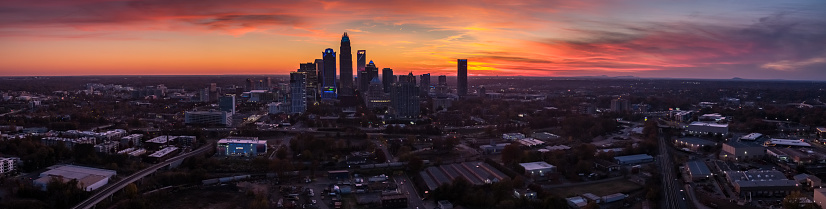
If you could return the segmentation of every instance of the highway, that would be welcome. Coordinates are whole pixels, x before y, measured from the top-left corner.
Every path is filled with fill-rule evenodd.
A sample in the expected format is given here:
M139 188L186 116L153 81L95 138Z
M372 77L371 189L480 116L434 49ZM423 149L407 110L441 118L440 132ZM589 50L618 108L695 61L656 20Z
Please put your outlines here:
M115 183L111 183L99 189L91 196L77 205L72 209L88 209L93 207L107 197L112 195L129 184L157 171L159 169L176 161L184 159L193 156L197 154L201 154L215 146L214 141L206 145L205 145L200 148L190 152L173 157L161 163L155 164L149 167L139 171Z
M684 188L682 182L681 183L679 174L675 174L673 162L670 155L670 149L667 148L668 144L664 137L660 136L659 148L660 153L659 158L660 168L662 172L662 178L664 196L663 201L664 204L662 208L671 209L686 209L689 207L686 203Z

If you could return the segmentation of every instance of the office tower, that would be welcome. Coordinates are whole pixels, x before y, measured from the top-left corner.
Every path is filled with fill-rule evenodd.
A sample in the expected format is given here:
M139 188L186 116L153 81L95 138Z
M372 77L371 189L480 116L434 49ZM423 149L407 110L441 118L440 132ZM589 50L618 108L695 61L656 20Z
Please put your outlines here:
M382 78L383 86L385 93L389 93L391 89L391 84L393 84L395 80L395 76L393 74L393 70L390 68L386 68L382 69Z
M253 87L253 83L252 79L248 78L247 80L246 78L245 85L245 91L249 91L254 90Z
M440 75L438 78L438 83L436 87L436 91L437 97L446 97L447 93L447 83L446 81L447 79L445 75Z
M316 92L320 92L320 88L323 86L324 76L323 77L324 69L324 63L323 59L315 59L314 63L316 67L317 75L317 79L316 77L317 83L317 87ZM320 93L317 93L317 95L320 95Z
M265 80L264 86L266 90L271 90L273 88L272 83L272 79L271 77L267 77Z
M371 109L387 107L390 103L390 101L387 97L383 90L382 84L377 76L372 78L369 85L368 89L364 96L366 101L365 102L367 108Z
M365 71L366 63L366 50L358 50L357 53L357 68L358 72ZM369 83L370 81L371 80L366 81Z
M419 101L419 88L416 86L415 77L412 72L408 75L399 77L399 81L392 85L391 101L393 109L393 111L398 118L418 118L420 110Z
M209 100L210 102L214 102L217 101L218 97L218 93L217 84L215 83L210 83L209 90Z
M481 98L485 98L486 96L486 88L484 86L480 86L479 90L478 91L478 96Z
M201 89L200 90L200 102L209 102L210 100L210 90L208 86L207 88Z
M298 72L305 73L306 79L306 91L308 102L312 103L316 103L318 85L318 81L316 69L317 64L310 62L306 63L301 63Z
M458 62L457 83L457 94L461 97L462 97L466 96L468 91L467 74L467 59L458 59L457 64Z
M621 98L616 98L618 99L613 99L611 102L611 110L614 112L624 112L629 110L629 101Z
M322 99L337 99L336 72L336 55L334 50L328 47L323 53L324 70L323 77L323 81L321 93Z
M375 65L373 61L372 60L365 66L364 71L366 74L366 79L361 79L361 85L364 85L365 87L362 91L362 92L366 92L370 84L374 78L378 78L378 69Z
M223 96L219 97L218 101L219 109L220 111L227 112L232 114L236 113L236 104L235 95L225 95L227 96Z
M353 89L353 74L352 57L349 37L346 32L342 36L340 49L339 53L340 65L339 69L340 75L340 85L341 90L340 93L349 95Z
M306 88L306 74L303 72L290 72L290 114L300 114L304 112L307 108Z
M431 78L429 73L425 74L420 75L420 86L419 84L420 92L426 96L430 89Z
M359 71L359 74L357 79L355 80L358 80L358 88L360 93L362 93L366 92L369 85L369 81L368 72L366 71Z

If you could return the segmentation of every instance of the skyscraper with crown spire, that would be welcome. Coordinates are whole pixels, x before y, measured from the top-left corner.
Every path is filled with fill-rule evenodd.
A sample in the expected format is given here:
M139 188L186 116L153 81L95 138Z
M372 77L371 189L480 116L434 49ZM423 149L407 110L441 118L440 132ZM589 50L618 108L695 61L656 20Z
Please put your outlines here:
M350 41L348 34L345 32L342 37L341 42L339 59L340 65L339 69L340 75L340 94L352 95L353 87L353 68Z

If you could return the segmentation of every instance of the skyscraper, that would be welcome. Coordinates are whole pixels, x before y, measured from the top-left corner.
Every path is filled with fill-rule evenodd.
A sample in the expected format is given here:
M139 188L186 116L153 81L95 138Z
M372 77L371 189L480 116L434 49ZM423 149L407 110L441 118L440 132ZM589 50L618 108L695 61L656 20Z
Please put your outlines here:
M350 43L349 35L345 32L342 37L341 41L340 52L339 50L340 56L339 55L340 63L340 69L339 67L340 75L341 89L340 93L349 95L353 89L353 72L351 48Z
M316 67L317 75L317 88L321 88L323 86L324 76L323 77L324 69L324 63L323 59L315 59L314 63ZM318 90L320 89L316 89L316 92L320 91Z
M466 96L468 91L467 74L467 59L458 59L457 64L458 62L457 83L457 94L461 97L462 97Z
M245 91L249 91L254 90L253 82L252 79L248 78L247 80L246 78L245 85Z
M215 83L210 83L209 90L209 101L212 102L216 102L218 99L218 93L217 84Z
M298 72L302 72L305 73L306 79L306 91L308 102L312 103L316 102L317 94L318 82L316 68L316 64L311 62L306 63L301 63Z
M438 78L438 83L436 87L436 93L437 97L446 97L448 92L447 91L447 83L446 81L447 79L445 75L440 75Z
M365 70L366 64L366 50L358 50L357 53L357 70L360 72ZM368 79L368 83L370 82Z
M336 72L336 55L334 50L328 47L323 53L323 60L324 64L323 71L324 69L323 78L323 82L321 92L322 99L337 99Z
M390 104L390 100L387 97L383 90L382 84L379 80L377 75L371 80L367 91L365 94L365 101L367 108L372 109L386 107Z
M306 74L302 72L290 72L290 113L294 114L298 114L303 113L307 109L306 88Z
M393 111L397 117L404 118L417 118L420 112L419 99L419 88L416 86L415 77L412 72L408 75L403 75L399 77L399 81L392 85L391 101L393 109Z
M363 76L360 74L360 89L362 92L366 92L369 87L370 84L374 78L378 78L378 69L375 65L372 60L364 67L364 69L365 75Z
M390 91L391 84L393 84L395 80L395 76L393 74L393 70L390 68L383 68L382 71L382 81L385 93L389 93Z
M358 78L356 79L358 82L358 88L360 93L362 93L366 92L369 85L368 71L358 71Z
M419 89L420 87L420 92L425 95L429 92L431 80L430 73L426 73L428 74L424 74L420 75L420 82Z

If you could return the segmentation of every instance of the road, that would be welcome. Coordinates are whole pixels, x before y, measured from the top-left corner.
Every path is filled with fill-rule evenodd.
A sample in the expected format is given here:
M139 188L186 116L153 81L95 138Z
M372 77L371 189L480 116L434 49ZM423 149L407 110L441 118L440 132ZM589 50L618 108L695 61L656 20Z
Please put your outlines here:
M111 183L103 187L87 199L83 201L72 209L88 209L93 207L105 198L110 196L123 188L127 185L144 177L155 172L159 169L176 161L180 160L199 154L203 153L208 150L209 150L215 146L214 141L200 148L190 152L173 157L161 163L156 164L135 173L115 183Z
M667 148L668 144L664 137L660 136L659 148L660 153L659 158L660 167L662 175L664 198L664 204L662 208L671 209L687 209L687 207L684 189L682 182L681 183L679 174L675 174L673 161L671 157L670 149Z

